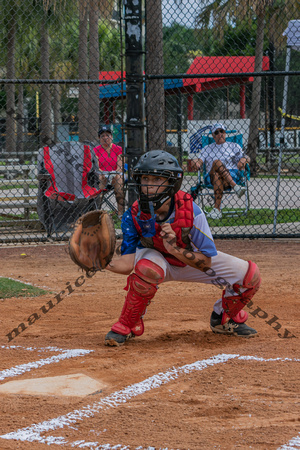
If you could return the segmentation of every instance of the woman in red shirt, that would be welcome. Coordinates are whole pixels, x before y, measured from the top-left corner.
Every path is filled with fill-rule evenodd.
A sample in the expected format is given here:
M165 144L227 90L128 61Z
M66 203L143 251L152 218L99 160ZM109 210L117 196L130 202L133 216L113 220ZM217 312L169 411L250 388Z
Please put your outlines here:
M118 206L118 215L121 216L124 212L124 204L123 177L122 173L123 171L122 152L122 148L112 142L113 137L110 128L107 126L103 126L98 133L100 145L94 148L94 150L99 162L99 168L102 173L100 175L100 189L104 189L108 182L113 186Z

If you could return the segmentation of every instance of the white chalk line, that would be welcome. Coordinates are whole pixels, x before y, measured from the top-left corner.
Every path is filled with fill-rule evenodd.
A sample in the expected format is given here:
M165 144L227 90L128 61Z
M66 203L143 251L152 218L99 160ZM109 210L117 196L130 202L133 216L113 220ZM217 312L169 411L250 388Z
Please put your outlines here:
M71 350L63 350L61 354L52 356L47 358L23 364L7 369L0 371L0 381L4 380L4 379L13 377L22 374L49 364L57 363L65 359L78 357L83 356L94 351L94 350L75 349Z
M300 433L298 436L293 438L286 444L278 448L277 450L290 450L299 449L300 447Z
M115 445L106 444L100 445L96 442L87 442L83 440L78 440L80 441L76 441L70 446L72 447L85 448L97 450L129 450L133 448L127 445L123 445L119 444ZM157 447L150 446L146 447L139 446L134 449L135 450L177 450L179 449L170 449L167 447L161 447L157 449Z
M120 391L118 391L100 400L79 410L75 410L65 415L42 422L1 436L0 438L7 439L13 439L32 442L37 441L44 443L51 444L55 443L60 445L69 443L62 437L57 437L51 436L42 438L41 433L55 430L59 428L61 429L75 423L79 420L91 417L103 410L116 407L127 402L127 401L152 389L157 388L164 384L176 379L180 374L189 373L195 370L202 370L208 366L212 366L219 363L226 362L230 359L238 357L240 355L218 355L206 360L198 361L192 364L183 366L178 368L174 368L164 373L160 373L144 380L142 382L131 385Z
M12 439L31 442L38 441L42 443L62 445L68 444L74 447L82 448L90 446L96 447L99 449L109 449L114 448L125 449L130 447L115 446L111 448L110 444L102 445L98 442L88 443L82 440L70 442L61 436L54 437L54 436L43 437L41 434L52 430L61 429L66 426L71 428L71 424L73 424L80 420L91 417L103 410L111 408L115 408L135 397L153 389L159 388L164 384L176 379L181 375L188 374L196 370L201 371L208 367L221 363L225 363L232 359L237 358L241 360L250 360L260 362L268 362L279 361L283 362L292 361L300 361L299 359L285 358L271 358L267 359L254 356L241 356L237 354L220 354L213 357L176 368L175 367L166 372L158 374L148 378L141 382L131 385L100 400L79 410L75 410L65 415L23 428L13 432L0 436L0 438L7 439Z
M68 350L66 349L59 348L55 346L42 347L38 348L32 347L25 347L18 345L12 345L8 346L2 345L1 344L0 349L9 349L7 350L15 349L19 349L27 351L46 352L63 352Z

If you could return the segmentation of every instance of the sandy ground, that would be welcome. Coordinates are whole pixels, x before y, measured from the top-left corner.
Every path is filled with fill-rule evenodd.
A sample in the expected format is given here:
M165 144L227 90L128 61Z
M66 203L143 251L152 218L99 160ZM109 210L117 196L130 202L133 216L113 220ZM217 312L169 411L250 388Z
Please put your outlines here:
M258 264L262 275L262 284L251 305L249 322L260 334L250 340L213 334L208 326L213 303L221 292L215 287L182 282L162 284L145 316L145 334L118 348L104 347L104 337L118 317L124 302L126 277L107 272L99 273L88 280L69 259L65 245L0 248L1 275L49 289L49 294L34 298L15 298L0 300L0 385L13 381L77 374L82 374L102 383L104 388L86 396L0 394L0 449L34 449L67 447L99 449L257 449L300 448L300 434L299 267L299 242L263 241L215 241L218 249ZM24 322L24 331L9 341L9 332Z

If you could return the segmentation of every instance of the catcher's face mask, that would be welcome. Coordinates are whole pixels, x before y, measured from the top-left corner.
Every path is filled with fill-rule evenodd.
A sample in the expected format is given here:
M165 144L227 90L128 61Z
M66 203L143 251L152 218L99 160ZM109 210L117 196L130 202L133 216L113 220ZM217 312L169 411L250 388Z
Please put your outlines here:
M162 150L153 150L143 155L133 170L133 177L136 183L139 197L140 208L143 212L152 214L152 210L156 211L168 200L173 197L180 188L182 183L183 171L174 156Z
M148 175L141 175L140 182L140 204L144 206L141 208L145 213L148 206L149 202L152 202L154 211L158 210L163 203L170 199L169 190L169 183L168 178L160 176Z
M148 197L150 200L150 198L154 198L165 191L169 183L168 178L159 176L147 175L143 175L142 174L140 184L141 182L141 189L142 193Z

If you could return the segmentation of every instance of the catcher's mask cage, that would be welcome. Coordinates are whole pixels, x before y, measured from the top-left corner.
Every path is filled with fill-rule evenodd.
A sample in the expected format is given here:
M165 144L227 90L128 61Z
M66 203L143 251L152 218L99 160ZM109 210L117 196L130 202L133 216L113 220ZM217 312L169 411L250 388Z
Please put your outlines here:
M183 171L175 157L166 151L160 150L153 150L143 154L133 170L133 178L136 184L140 207L141 211L152 214L152 210L158 210L163 204L177 193L181 186L183 178ZM168 183L163 191L155 195L142 192L142 175L146 175L159 176L167 179ZM161 186L154 185L158 190ZM151 185L147 184L148 188Z

